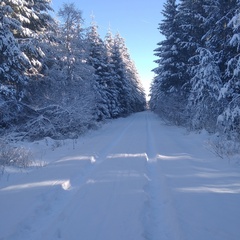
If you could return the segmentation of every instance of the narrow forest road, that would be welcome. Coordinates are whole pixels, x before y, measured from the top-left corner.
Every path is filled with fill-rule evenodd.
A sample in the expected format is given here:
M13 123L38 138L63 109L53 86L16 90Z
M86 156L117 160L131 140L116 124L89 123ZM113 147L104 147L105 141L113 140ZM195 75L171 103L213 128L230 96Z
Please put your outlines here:
M51 158L48 165L25 173L13 174L8 180L0 179L0 240L53 240L57 239L70 240L195 240L240 240L240 168L227 164L227 161L218 159L205 147L202 135L188 134L182 129L164 125L152 112L142 112L123 119L117 119L105 125L99 130L90 133L76 142L72 148L64 145L47 154L35 152L36 156ZM39 150L40 146L35 145L35 149Z

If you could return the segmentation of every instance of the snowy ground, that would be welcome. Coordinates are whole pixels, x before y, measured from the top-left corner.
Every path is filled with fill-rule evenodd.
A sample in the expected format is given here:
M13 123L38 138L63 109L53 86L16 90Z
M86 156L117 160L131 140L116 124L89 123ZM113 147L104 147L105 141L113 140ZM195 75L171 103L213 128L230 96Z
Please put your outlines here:
M185 130L176 127L166 126L151 112L142 112L123 119L115 120L77 140L61 141L46 140L29 144L34 154L36 163L44 167L35 167L27 171L15 172L11 169L0 178L0 240L38 240L42 239L91 240L139 240L143 239L156 240L240 240L240 167L229 161L217 158L206 148L207 135L187 134Z

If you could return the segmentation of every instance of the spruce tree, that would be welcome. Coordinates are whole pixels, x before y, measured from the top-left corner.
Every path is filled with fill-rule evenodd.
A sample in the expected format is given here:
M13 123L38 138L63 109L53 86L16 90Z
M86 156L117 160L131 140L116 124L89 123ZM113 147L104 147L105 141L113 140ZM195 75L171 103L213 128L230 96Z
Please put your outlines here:
M107 83L108 88L107 89L107 94L109 101L109 109L111 117L114 118L119 117L121 113L120 103L118 97L118 93L117 82L118 76L116 72L115 71L113 56L114 40L112 33L109 29L105 37L104 43L105 45L107 57L107 66L108 70L105 74L105 78Z
M206 47L212 52L216 53L215 59L218 63L220 70L222 82L225 83L229 80L229 76L226 74L227 66L227 62L235 55L235 51L234 47L229 44L232 37L232 29L229 25L229 23L234 16L237 4L239 4L237 0L208 0L205 4L206 18L205 25L208 30L203 37L206 43Z
M168 0L164 5L163 15L164 17L163 21L159 25L159 30L162 35L164 35L165 39L158 43L159 48L155 49L155 54L158 58L155 62L159 65L152 71L156 74L151 87L151 92L150 107L155 111L161 114L161 116L175 122L180 120L182 117L178 114L182 114L185 103L185 94L183 90L186 80L186 72L185 55L183 52L180 40L180 27L178 19L177 21L178 14L177 5L175 0Z
M133 112L140 111L145 107L145 96L142 86L141 88L141 83L138 77L135 66L131 59L126 46L124 39L119 35L121 34L116 34L113 47L112 54L113 63L114 67L114 71L116 76L116 85L118 92L118 100L120 104L120 111L122 116L128 115ZM134 87L134 84L139 87L138 90ZM138 105L142 106L142 108L136 107Z
M205 24L207 26L208 30L203 38L206 42L206 46L214 55L214 59L220 70L220 76L222 84L222 87L219 93L218 104L221 113L216 121L219 130L225 133L229 138L233 138L233 133L239 136L239 112L238 108L239 104L238 97L238 82L238 56L239 52L236 33L239 31L238 20L237 14L238 16L239 0L226 1L228 0L216 0L218 1L209 0L205 5L205 9L207 14Z
M30 67L30 63L27 57L21 52L20 47L12 32L12 31L21 29L21 23L11 18L12 11L14 10L3 2L0 5L0 90L1 98L5 98L5 101L14 99L21 100L24 95L24 87L28 80L26 73L27 69Z
M237 9L235 14L228 24L228 25L232 30L232 36L229 43L231 47L235 48L235 53L232 57L227 63L227 77L230 79L224 85L221 90L219 99L225 103L225 107L222 113L218 119L218 127L220 131L225 133L225 134L229 138L240 142L240 79L240 24L239 20L240 16ZM238 0L237 6L238 10L240 8L240 3Z
M209 21L207 20L209 8L207 7L210 1L203 0L193 3L186 1L192 10L191 12L185 11L185 16L187 14L190 25L188 25L185 38L190 43L186 43L187 48L192 54L190 54L188 70L190 78L189 87L190 90L188 100L187 109L189 121L188 123L192 129L200 129L204 128L211 132L215 132L217 117L220 111L218 100L219 93L222 83L221 74L220 69L216 60L216 53L214 49L210 49L205 38L206 34L211 26L212 25L205 24ZM185 9L185 5L182 5L183 9Z
M159 66L153 70L155 74L161 76L160 86L158 90L165 92L179 91L182 85L183 85L181 77L180 61L181 61L179 51L180 46L179 45L179 40L178 36L179 32L179 26L176 20L177 12L178 14L176 2L175 0L168 0L164 5L164 9L162 13L165 18L163 20L159 25L159 30L161 34L165 36L165 40L161 41L158 45L159 47L155 51L155 55L159 58L155 61Z
M88 49L88 54L87 63L93 67L96 79L94 86L96 94L96 117L99 122L107 118L111 118L110 107L110 100L108 97L108 77L109 71L107 59L107 50L103 41L98 33L98 28L97 24L93 21L87 35Z
M188 0L180 0L178 10L179 12L176 19L179 25L179 36L180 54L182 58L182 77L185 94L187 97L192 87L190 81L193 76L192 71L192 67L198 65L198 62L195 62L196 58L192 58L199 53L198 48L202 48L205 46L202 38L206 31L204 23L206 14L204 8L206 0L194 0L196 1Z
M32 66L28 69L28 73L32 75L37 74L42 70L42 59L44 56L44 52L41 50L39 42L45 37L45 32L52 26L53 20L49 13L53 9L51 9L49 0L41 0L25 1L3 0L1 5L5 5L12 9L10 17L13 21L20 23L21 27L17 29L11 29L15 39L17 39L22 52L26 55Z
M192 68L193 76L190 81L191 87L191 91L188 100L187 108L188 112L190 128L195 129L205 129L210 132L214 132L216 128L216 124L217 118L221 110L218 102L219 92L222 85L220 74L220 70L217 63L214 58L214 56L208 49L204 48L198 48L198 55L195 56L195 60L199 64L193 67Z

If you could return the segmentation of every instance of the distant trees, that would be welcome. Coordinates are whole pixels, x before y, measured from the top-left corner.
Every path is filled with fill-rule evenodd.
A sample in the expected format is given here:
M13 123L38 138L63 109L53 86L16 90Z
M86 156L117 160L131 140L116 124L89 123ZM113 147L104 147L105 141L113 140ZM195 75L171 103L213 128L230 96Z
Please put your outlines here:
M167 0L164 6L163 14L164 18L159 25L159 30L165 37L164 41L159 42L155 54L158 58L155 62L159 65L154 69L155 75L151 89L151 98L150 103L151 109L159 113L162 117L175 123L184 125L194 129L205 129L211 132L220 131L232 139L236 140L240 140L240 118L239 101L240 97L239 86L239 28L239 0L230 1L220 0L215 1L203 0L192 1L188 0L180 0L178 4L173 0Z
M145 94L142 86L134 63L131 59L126 46L123 38L118 34L115 37L111 55L112 57L112 62L115 78L115 84L117 92L117 98L120 105L120 115L125 116L133 112L143 111L145 104Z
M58 13L61 22L55 22L47 11L51 10L48 0L16 1L3 0L0 4L0 107L0 133L12 131L18 132L21 138L35 139L47 136L55 138L74 137L90 128L94 127L98 122L107 119L119 117L145 109L145 95L134 65L128 53L124 41L118 34L114 38L110 31L103 41L98 33L98 28L95 23L87 29L83 28L83 21L81 12L72 4L64 4Z
M129 55L124 39L117 33L114 39L109 31L104 42L97 33L97 25L93 22L88 35L89 52L88 63L95 69L96 81L96 87L98 94L98 117L100 120L106 118L113 118L121 116L125 116L131 113L144 110L146 102L145 98L145 94L134 64Z

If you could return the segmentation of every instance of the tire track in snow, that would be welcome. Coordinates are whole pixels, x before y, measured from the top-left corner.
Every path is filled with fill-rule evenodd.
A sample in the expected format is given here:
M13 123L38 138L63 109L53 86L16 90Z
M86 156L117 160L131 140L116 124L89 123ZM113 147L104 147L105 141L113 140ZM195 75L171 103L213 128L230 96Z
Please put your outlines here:
M125 176L126 167L129 166L124 164L124 161L133 161L139 165L138 160L121 160L121 157L115 156L116 160L112 158L114 152L120 149L117 147L124 145L128 136L128 132L135 122L136 116L135 114L125 126L119 130L121 133L115 138L113 142L107 144L98 154L96 163L97 163L91 172L87 174L84 182L72 199L52 222L52 227L45 230L42 236L46 239L51 239L54 237L65 239L64 234L67 234L62 230L60 226L64 226L64 221L74 215L76 219L76 211L79 211L79 199L84 202L84 198L88 199L95 192L90 188L95 188L95 185L99 185L99 199L95 199L96 203L92 206L85 206L91 213L93 207L96 211L102 217L100 222L98 222L97 227L91 235L96 234L96 237L90 239L113 239L108 237L111 235L112 229L109 229L108 224L113 217L113 211L117 214L113 219L118 221L120 220L114 219L119 215L124 214L124 211L120 212L116 208L115 203L118 202L119 195L118 191L123 191L122 184L122 180L126 178L131 178L131 174ZM112 172L118 175L116 176L112 175L113 179L109 181L112 178L105 174L106 169L111 170L110 172L115 169L118 172ZM144 166L144 158L143 154L140 163L143 164L142 170ZM98 205L98 200L103 209L99 209L95 204ZM55 235L49 238L49 234L53 234L52 229L54 229ZM116 235L114 239L117 239L126 239ZM139 174L139 180L144 181L144 177L141 178ZM103 181L103 185L99 183L99 180ZM98 217L91 223L98 221ZM76 239L76 236L72 236L72 239ZM107 236L106 238L102 238L99 236ZM140 239L135 237L133 237L130 239ZM114 221L112 228L115 229ZM123 235L128 233L122 231ZM108 155L111 159L106 159ZM81 231L90 231L85 229ZM104 208L107 210L103 213ZM141 199L138 201L140 205ZM119 225L123 225L120 221ZM57 224L59 227L56 229ZM108 229L109 233L105 230ZM120 204L120 210L122 204ZM115 151L113 149L116 147ZM141 184L141 182L137 184Z
M156 132L159 128L152 124L157 121L156 116L151 113L146 115L146 132L147 138L146 149L146 157L147 161L146 163L147 173L146 178L148 179L148 183L145 187L146 194L148 195L148 199L145 205L145 214L144 223L145 227L144 236L146 240L178 240L182 239L177 220L173 202L171 196L171 194L168 188L166 178L161 168L161 163L159 158L158 160L159 149L162 147L157 145L160 139L157 138Z
M106 159L106 158L110 153L111 155L111 149L112 149L119 144L119 143L125 136L128 132L129 130L134 124L137 117L137 115L133 115L127 119L129 119L129 120L126 125L125 125L123 129L120 129L120 132L118 132L118 135L114 137L111 141L106 144L97 155L96 158L100 160L100 161Z

